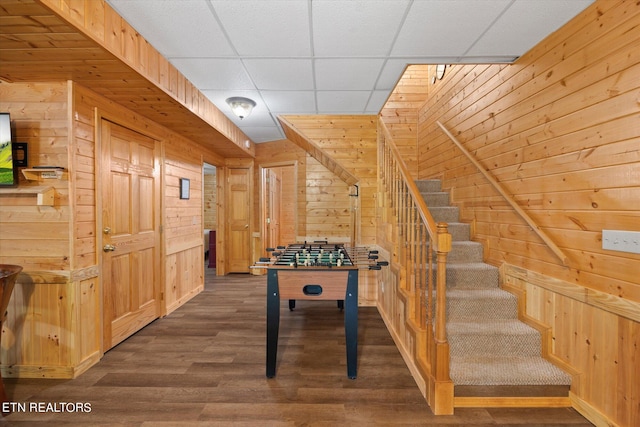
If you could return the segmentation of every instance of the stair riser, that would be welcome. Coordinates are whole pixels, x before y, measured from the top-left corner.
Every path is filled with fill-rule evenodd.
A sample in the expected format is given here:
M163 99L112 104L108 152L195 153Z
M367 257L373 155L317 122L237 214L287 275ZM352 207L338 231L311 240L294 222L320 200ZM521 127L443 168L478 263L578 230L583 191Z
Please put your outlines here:
M449 206L450 207L435 207L429 208L430 213L436 222L446 222L448 223L453 222L459 222L459 210L457 207L453 207Z
M464 298L447 298L447 322L460 321L472 321L480 319L487 320L491 320L512 319L517 317L517 301L515 299L504 299L498 300L490 298L480 298L476 299Z
M437 207L447 207L450 205L449 200L449 193L441 192L434 192L430 193L422 192L421 194L428 208Z
M470 240L470 225L464 223L448 222L448 230L452 237L452 241L466 241Z
M457 245L456 242L453 242L451 251L447 254L447 263L479 263L483 262L483 248L481 244L473 244ZM434 252L433 260L435 261L438 255Z
M461 263L452 263L447 266L446 281L447 289L493 289L498 288L499 282L499 272L496 268L478 269L464 269L465 265ZM433 276L435 285L436 282L437 268L434 268Z
M540 356L540 350L541 346L539 334L521 335L485 335L480 339L475 335L453 334L449 334L448 339L452 354L472 354L476 356L489 357L510 356L515 355L531 357L534 356Z
M415 183L420 192L440 192L441 190L441 181L439 180L416 180Z

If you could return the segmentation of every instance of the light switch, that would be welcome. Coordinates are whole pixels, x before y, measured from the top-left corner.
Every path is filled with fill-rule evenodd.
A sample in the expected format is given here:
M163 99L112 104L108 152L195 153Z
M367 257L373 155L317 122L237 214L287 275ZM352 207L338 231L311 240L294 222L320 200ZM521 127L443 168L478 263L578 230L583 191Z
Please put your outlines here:
M602 230L602 248L605 249L626 252L640 254L640 231L609 230Z

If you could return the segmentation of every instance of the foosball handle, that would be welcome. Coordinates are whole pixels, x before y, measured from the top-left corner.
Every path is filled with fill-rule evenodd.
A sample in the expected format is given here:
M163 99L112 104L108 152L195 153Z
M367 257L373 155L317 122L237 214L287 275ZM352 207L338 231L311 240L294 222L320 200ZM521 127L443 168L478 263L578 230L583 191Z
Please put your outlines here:
M389 264L389 262L387 261L378 261L377 264L379 266L388 266Z

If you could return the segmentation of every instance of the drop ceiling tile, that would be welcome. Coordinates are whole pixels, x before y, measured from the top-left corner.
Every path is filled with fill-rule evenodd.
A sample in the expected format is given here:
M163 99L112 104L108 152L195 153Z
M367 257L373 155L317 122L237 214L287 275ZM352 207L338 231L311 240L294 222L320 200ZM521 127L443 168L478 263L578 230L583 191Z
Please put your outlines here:
M311 59L278 59L266 58L264 59L247 59L243 60L244 64L257 88L261 90L314 90L312 64Z
M318 114L339 114L362 113L365 111L370 93L369 91L320 91L317 93L318 105Z
M167 0L160 2L156 0L108 0L109 4L157 50L165 57L193 57L216 56L229 56L235 54L207 4L206 0L190 0L188 3L182 0ZM180 25L187 22L189 25Z
M407 64L411 62L411 60L405 58L397 59L388 59L385 63L376 83L375 89L391 91L395 86L406 68Z
M376 1L364 0L351 1L337 0L317 0L312 2L314 53L318 57L365 56L379 56L388 54L409 3L405 0L380 0Z
M273 0L268 1L260 0L253 0L229 1L212 1L215 11L232 42L239 56L257 56L262 57L287 56L310 56L310 34L307 1Z
M269 109L273 112L279 114L297 113L298 114L312 114L316 112L316 106L315 93L312 91L261 91L262 98Z
M591 4L594 0L574 0L570 1L544 0L537 0L536 2L517 0L506 11L466 54L474 56L487 56L506 55L519 56L528 51L548 35L562 26L572 17Z
M369 90L374 86L385 59L364 59L360 58L348 59L315 59L315 66L316 86L318 90Z
M280 128L276 126L266 127L262 128L258 127L248 127L243 129L243 131L253 142L258 143L286 139Z
M382 108L388 97L391 91L383 90L376 90L371 93L370 98L367 104L365 111L366 114L378 114Z
M249 116L241 120L236 116L232 113L228 114L228 117L238 126L243 128L243 131L253 127L262 128L276 126L272 116L266 108L259 109L261 108L256 107Z
M475 41L507 7L511 0L432 0L430 1L414 1L392 51L392 56L460 56L472 46Z
M177 68L197 87L201 90L210 89L245 90L254 89L254 85L243 67L242 62L238 59L185 58L175 58L170 61Z

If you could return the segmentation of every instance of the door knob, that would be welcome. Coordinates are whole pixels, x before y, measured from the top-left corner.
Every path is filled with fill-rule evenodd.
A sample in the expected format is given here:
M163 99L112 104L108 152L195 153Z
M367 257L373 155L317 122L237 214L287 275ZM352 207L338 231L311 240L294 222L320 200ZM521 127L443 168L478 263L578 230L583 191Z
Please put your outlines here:
M103 248L104 253L105 252L108 252L115 251L116 247L115 246L110 244L106 244Z
M105 227L103 230L104 234L109 234L111 232L111 228L109 227Z

